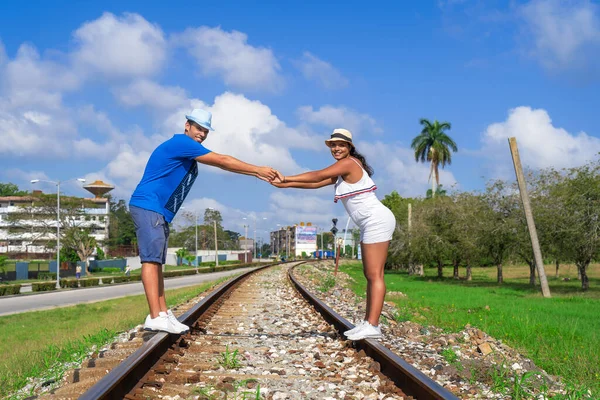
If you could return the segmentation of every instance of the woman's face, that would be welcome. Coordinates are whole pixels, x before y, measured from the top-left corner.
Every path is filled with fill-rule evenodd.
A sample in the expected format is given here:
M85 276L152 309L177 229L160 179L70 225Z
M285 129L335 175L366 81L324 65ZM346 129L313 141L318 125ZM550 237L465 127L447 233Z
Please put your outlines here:
M349 156L351 147L349 143L342 141L333 141L329 143L330 150L332 155L336 160L340 160L345 158Z

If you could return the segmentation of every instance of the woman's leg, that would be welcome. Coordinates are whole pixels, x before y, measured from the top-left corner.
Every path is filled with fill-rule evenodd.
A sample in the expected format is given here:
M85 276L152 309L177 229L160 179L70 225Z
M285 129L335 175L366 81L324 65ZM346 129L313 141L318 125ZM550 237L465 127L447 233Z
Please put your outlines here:
M383 306L385 296L386 288L384 280L384 267L387 257L389 242L384 242L380 243L367 244L361 243L364 274L367 280L367 306L365 318L371 325L376 326L379 324L379 319Z

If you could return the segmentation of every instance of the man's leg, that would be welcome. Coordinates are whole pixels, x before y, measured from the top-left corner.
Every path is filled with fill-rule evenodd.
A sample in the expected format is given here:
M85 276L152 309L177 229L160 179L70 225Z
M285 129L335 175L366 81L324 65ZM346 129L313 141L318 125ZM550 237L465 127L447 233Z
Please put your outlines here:
M167 312L168 308L167 310L166 299L164 289L164 280L162 270L162 264L158 269L158 273L159 277L158 282L158 291L159 307L161 312Z
M141 276L150 312L151 318L156 318L159 314L160 311L166 311L166 305L162 306L165 302L164 295L164 284L162 274L162 265L158 263L144 262L142 265L142 269Z
M167 312L168 309L166 303L166 299L164 289L164 279L162 269L162 265L160 265L158 269L158 273L159 277L158 282L158 289L159 307L161 312ZM165 220L164 227L164 242L162 254L162 264L166 264L166 259L168 248L168 244L170 232L169 224Z

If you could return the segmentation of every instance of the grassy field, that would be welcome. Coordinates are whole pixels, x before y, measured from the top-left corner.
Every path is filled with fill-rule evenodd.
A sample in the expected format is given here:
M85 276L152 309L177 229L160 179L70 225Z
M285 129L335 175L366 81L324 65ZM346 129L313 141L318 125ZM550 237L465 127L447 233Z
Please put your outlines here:
M539 289L528 286L528 268L520 266L504 267L505 284L501 285L496 284L496 268L473 268L473 282L452 280L452 268L444 269L444 274L450 278L437 279L437 270L427 268L425 277L411 277L404 273L386 273L385 278L388 291L403 292L407 297L393 296L386 299L395 303L404 318L426 325L433 325L452 331L459 331L468 323L503 341L534 361L537 365L550 373L564 377L566 381L592 389L596 397L600 395L600 291L600 265L593 265L590 269L590 290L585 293L581 291L574 267L564 267L561 272L561 277L571 277L570 281L555 279L553 266L546 267L553 298L544 300ZM362 274L362 264L349 263L339 267L356 279L352 290L364 297L366 282ZM465 276L465 270L461 269L461 276Z
M116 333L128 330L143 322L148 310L144 294L107 301L41 311L18 314L0 317L0 353L2 357L0 361L0 399L24 386L28 377L51 376L60 376L61 371L60 367L49 373L49 369L57 364L80 359L88 352L92 345L101 345L111 342ZM215 281L192 287L166 291L169 306L173 306L194 297L219 281Z

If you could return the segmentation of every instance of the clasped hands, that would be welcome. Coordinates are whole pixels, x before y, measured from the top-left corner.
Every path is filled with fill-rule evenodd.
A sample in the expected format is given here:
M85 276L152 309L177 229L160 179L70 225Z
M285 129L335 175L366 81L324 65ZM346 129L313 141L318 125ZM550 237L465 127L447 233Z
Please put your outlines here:
M256 175L260 179L266 181L277 187L281 187L279 185L285 182L285 177L277 170L270 167L260 167L260 168Z

